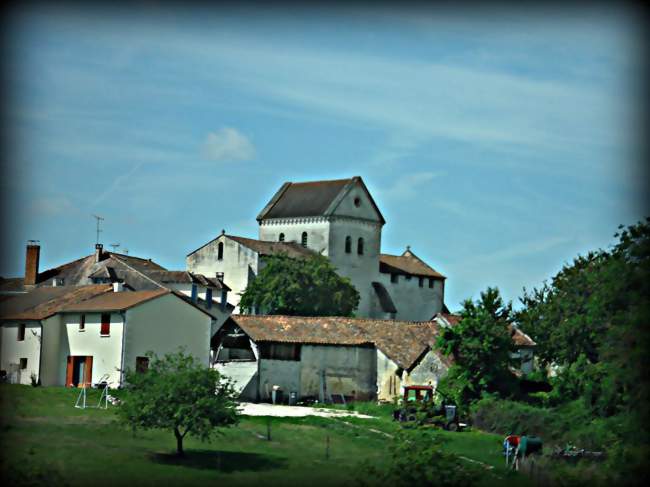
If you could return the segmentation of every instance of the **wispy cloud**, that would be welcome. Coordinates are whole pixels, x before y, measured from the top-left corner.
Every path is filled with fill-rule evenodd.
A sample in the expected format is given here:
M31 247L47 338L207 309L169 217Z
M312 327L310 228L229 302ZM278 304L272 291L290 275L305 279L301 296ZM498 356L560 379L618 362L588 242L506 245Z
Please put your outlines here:
M216 161L226 161L249 160L255 157L256 153L255 149L251 141L243 134L234 128L228 127L224 127L216 131L209 133L206 138L203 147L203 154L208 159Z
M417 172L404 175L396 179L392 185L386 188L379 190L378 195L382 198L397 200L398 199L414 199L419 193L421 186L429 184L435 178L440 175L439 173L429 172Z

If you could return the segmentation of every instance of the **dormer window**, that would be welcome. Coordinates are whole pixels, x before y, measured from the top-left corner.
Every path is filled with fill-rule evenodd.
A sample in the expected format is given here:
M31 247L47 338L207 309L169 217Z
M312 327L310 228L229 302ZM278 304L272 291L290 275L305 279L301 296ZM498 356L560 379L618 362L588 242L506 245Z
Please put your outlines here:
M285 240L285 235L284 233L280 233L278 239L279 242L284 242Z
M345 240L345 253L351 253L351 237L349 236L347 236Z
M301 243L303 247L307 247L308 240L308 236L307 232L303 232L302 235L301 239Z
M223 260L223 252L224 246L223 242L219 242L218 245L218 251L217 260Z
M357 251L358 255L363 255L364 251L364 242L363 238L359 238L357 244Z

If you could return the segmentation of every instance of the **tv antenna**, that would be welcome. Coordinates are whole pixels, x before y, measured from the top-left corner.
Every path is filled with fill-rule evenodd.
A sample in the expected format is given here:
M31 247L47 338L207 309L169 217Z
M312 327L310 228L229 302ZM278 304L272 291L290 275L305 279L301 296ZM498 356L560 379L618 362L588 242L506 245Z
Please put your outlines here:
M113 248L113 252L116 252L116 250L119 246L120 248L120 243L111 243L113 244L108 244Z
M104 220L104 218L100 216L96 215L91 215L97 220L96 231L96 244L99 244L99 234L103 231L101 230L100 229L100 222Z

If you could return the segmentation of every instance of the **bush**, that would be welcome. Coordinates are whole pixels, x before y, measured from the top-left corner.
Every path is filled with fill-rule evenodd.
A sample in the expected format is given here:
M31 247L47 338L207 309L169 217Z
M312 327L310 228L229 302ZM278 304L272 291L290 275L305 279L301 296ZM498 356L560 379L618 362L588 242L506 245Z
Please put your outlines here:
M428 432L420 430L402 430L388 447L388 464L386 468L379 469L373 465L366 464L362 470L361 485L365 484L371 478L373 485L414 486L459 486L474 485L481 477L476 466L463 462L457 455L443 451L441 440Z

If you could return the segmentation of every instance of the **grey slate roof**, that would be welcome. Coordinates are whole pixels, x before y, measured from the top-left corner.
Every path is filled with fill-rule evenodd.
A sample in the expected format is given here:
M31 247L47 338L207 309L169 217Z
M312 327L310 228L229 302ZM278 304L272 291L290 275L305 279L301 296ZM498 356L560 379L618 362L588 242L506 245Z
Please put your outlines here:
M228 235L227 237L256 252L261 255L276 255L282 253L284 253L293 258L307 258L315 255L314 251L304 247L302 245L295 242L286 242L264 241L242 237L232 236Z
M380 267L380 272L385 273L407 274L416 276L431 277L437 279L446 279L445 276L436 271L409 250L407 250L400 256L381 254L379 255Z
M265 219L323 216L331 215L347 191L359 183L377 213L382 224L386 222L360 176L346 179L303 182L299 183L285 182L257 217L258 222Z

